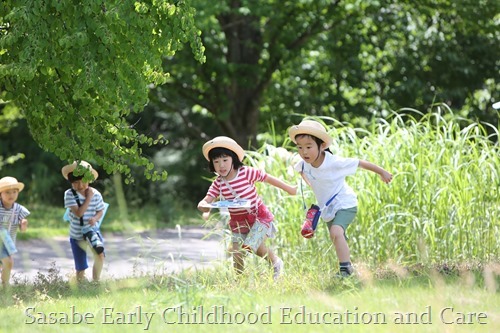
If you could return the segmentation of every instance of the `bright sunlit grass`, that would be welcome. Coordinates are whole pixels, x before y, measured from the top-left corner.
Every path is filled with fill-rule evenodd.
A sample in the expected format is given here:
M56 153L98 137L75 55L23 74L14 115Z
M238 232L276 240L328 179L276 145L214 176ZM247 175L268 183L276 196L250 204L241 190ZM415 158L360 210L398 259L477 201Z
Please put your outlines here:
M253 262L243 276L236 278L227 266L201 272L187 272L172 276L152 276L134 279L107 281L98 285L90 283L77 286L58 280L55 273L45 282L38 281L35 286L15 286L2 294L0 324L1 332L88 332L92 331L111 332L163 331L182 332L228 332L236 330L246 332L329 332L334 329L349 332L493 332L500 329L500 301L499 286L500 266L492 266L483 270L441 273L432 270L416 273L404 273L404 267L383 272L360 270L357 276L349 279L338 279L314 267L307 273L297 273L293 270L277 284L271 280L269 269Z

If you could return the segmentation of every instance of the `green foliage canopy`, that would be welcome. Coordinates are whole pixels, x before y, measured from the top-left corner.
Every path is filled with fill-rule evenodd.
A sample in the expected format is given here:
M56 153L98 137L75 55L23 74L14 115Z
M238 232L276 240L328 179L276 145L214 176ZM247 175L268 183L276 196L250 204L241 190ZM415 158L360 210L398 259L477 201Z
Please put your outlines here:
M168 74L163 68L162 60L165 55L172 56L184 43L189 43L197 61L204 62L200 33L194 22L194 10L187 1L170 2L157 0L143 1L128 0L120 1L24 1L7 0L0 5L0 89L5 91L5 99L13 102L20 108L28 123L32 136L42 148L55 154L62 160L69 162L82 159L95 161L109 173L116 171L129 176L131 163L144 167L146 178L166 179L166 172L153 171L153 165L142 153L141 145L152 145L166 142L162 137L154 138L138 133L125 119L132 112L141 112L148 99L149 87L165 83Z
M229 135L247 148L249 141L255 145L257 135L265 131L261 127L273 120L278 133L285 133L287 127L296 121L295 115L304 113L330 117L364 126L373 115L390 114L386 111L409 107L421 110L427 109L435 102L445 102L456 111L460 110L476 90L484 89L486 81L500 82L498 57L500 53L499 2L490 0L428 0L413 2L402 0L361 1L357 0L331 1L316 0L252 1L220 1L213 3L200 0L192 0L197 9L196 23L204 31L202 44L206 47L207 63L203 66L196 66L193 60L179 53L172 59L175 64L166 85L158 87L154 101L163 110L169 110L182 115L190 129L208 129L198 134L202 139L221 134ZM485 103L471 105L474 115L489 122L497 119L490 106L495 94L494 89ZM197 113L201 122L212 123L211 127L193 122L193 113Z

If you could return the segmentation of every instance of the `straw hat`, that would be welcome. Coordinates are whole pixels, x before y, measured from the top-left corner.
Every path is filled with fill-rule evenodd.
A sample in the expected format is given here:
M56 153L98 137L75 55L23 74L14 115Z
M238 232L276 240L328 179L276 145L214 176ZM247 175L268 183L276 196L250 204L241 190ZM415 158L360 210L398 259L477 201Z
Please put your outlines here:
M244 157L245 153L242 147L236 143L233 139L225 136L219 136L211 140L210 140L204 144L202 149L204 157L209 161L209 151L215 148L225 148L230 150L234 152L238 157L241 162Z
M76 161L71 164L64 166L61 171L64 178L68 180L68 174L74 171L77 167L77 161ZM80 161L79 165L87 169L89 169L94 177L95 181L98 177L98 172L92 168L91 164L87 162L82 160L83 161Z
M0 179L0 192L11 189L17 189L19 192L23 190L24 186L24 184L20 182L18 182L16 178L12 177L4 177Z
M289 130L289 135L291 140L296 143L295 137L300 134L305 134L313 136L318 138L325 142L328 148L332 144L333 140L326 130L324 126L320 123L316 121L312 120L304 120L298 125L293 125Z

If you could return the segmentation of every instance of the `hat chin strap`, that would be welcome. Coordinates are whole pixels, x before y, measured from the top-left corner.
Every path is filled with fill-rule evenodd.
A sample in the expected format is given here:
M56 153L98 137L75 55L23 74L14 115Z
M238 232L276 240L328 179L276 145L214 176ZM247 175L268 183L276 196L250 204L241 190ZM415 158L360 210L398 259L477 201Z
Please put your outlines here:
M319 150L319 152L316 158L315 159L311 164L311 165L319 159L323 151L321 150Z
M224 175L220 175L221 177L226 178L233 169L233 164L231 164L231 168L230 169L224 177Z

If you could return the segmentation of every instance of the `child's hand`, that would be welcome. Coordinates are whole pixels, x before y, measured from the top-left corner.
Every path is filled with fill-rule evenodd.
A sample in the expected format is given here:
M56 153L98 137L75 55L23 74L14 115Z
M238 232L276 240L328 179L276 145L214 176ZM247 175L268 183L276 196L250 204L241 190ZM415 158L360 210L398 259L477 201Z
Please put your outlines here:
M209 204L205 201L207 200L203 200L199 202L197 207L198 209L199 210L205 213L209 213L210 211L210 209Z
M388 184L389 183L392 181L393 175L390 173L384 170L380 175L380 176L382 180L383 181Z
M289 192L288 190L287 192L291 195L296 195L298 187L296 186L290 186Z
M87 187L89 188L85 189L85 198L87 199L91 199L93 197L94 193L93 189L91 187Z
M21 232L25 232L27 230L28 224L28 220L26 219L22 219L20 223L20 230Z
M95 217L90 217L88 221L91 226L94 226L96 224L97 220Z

